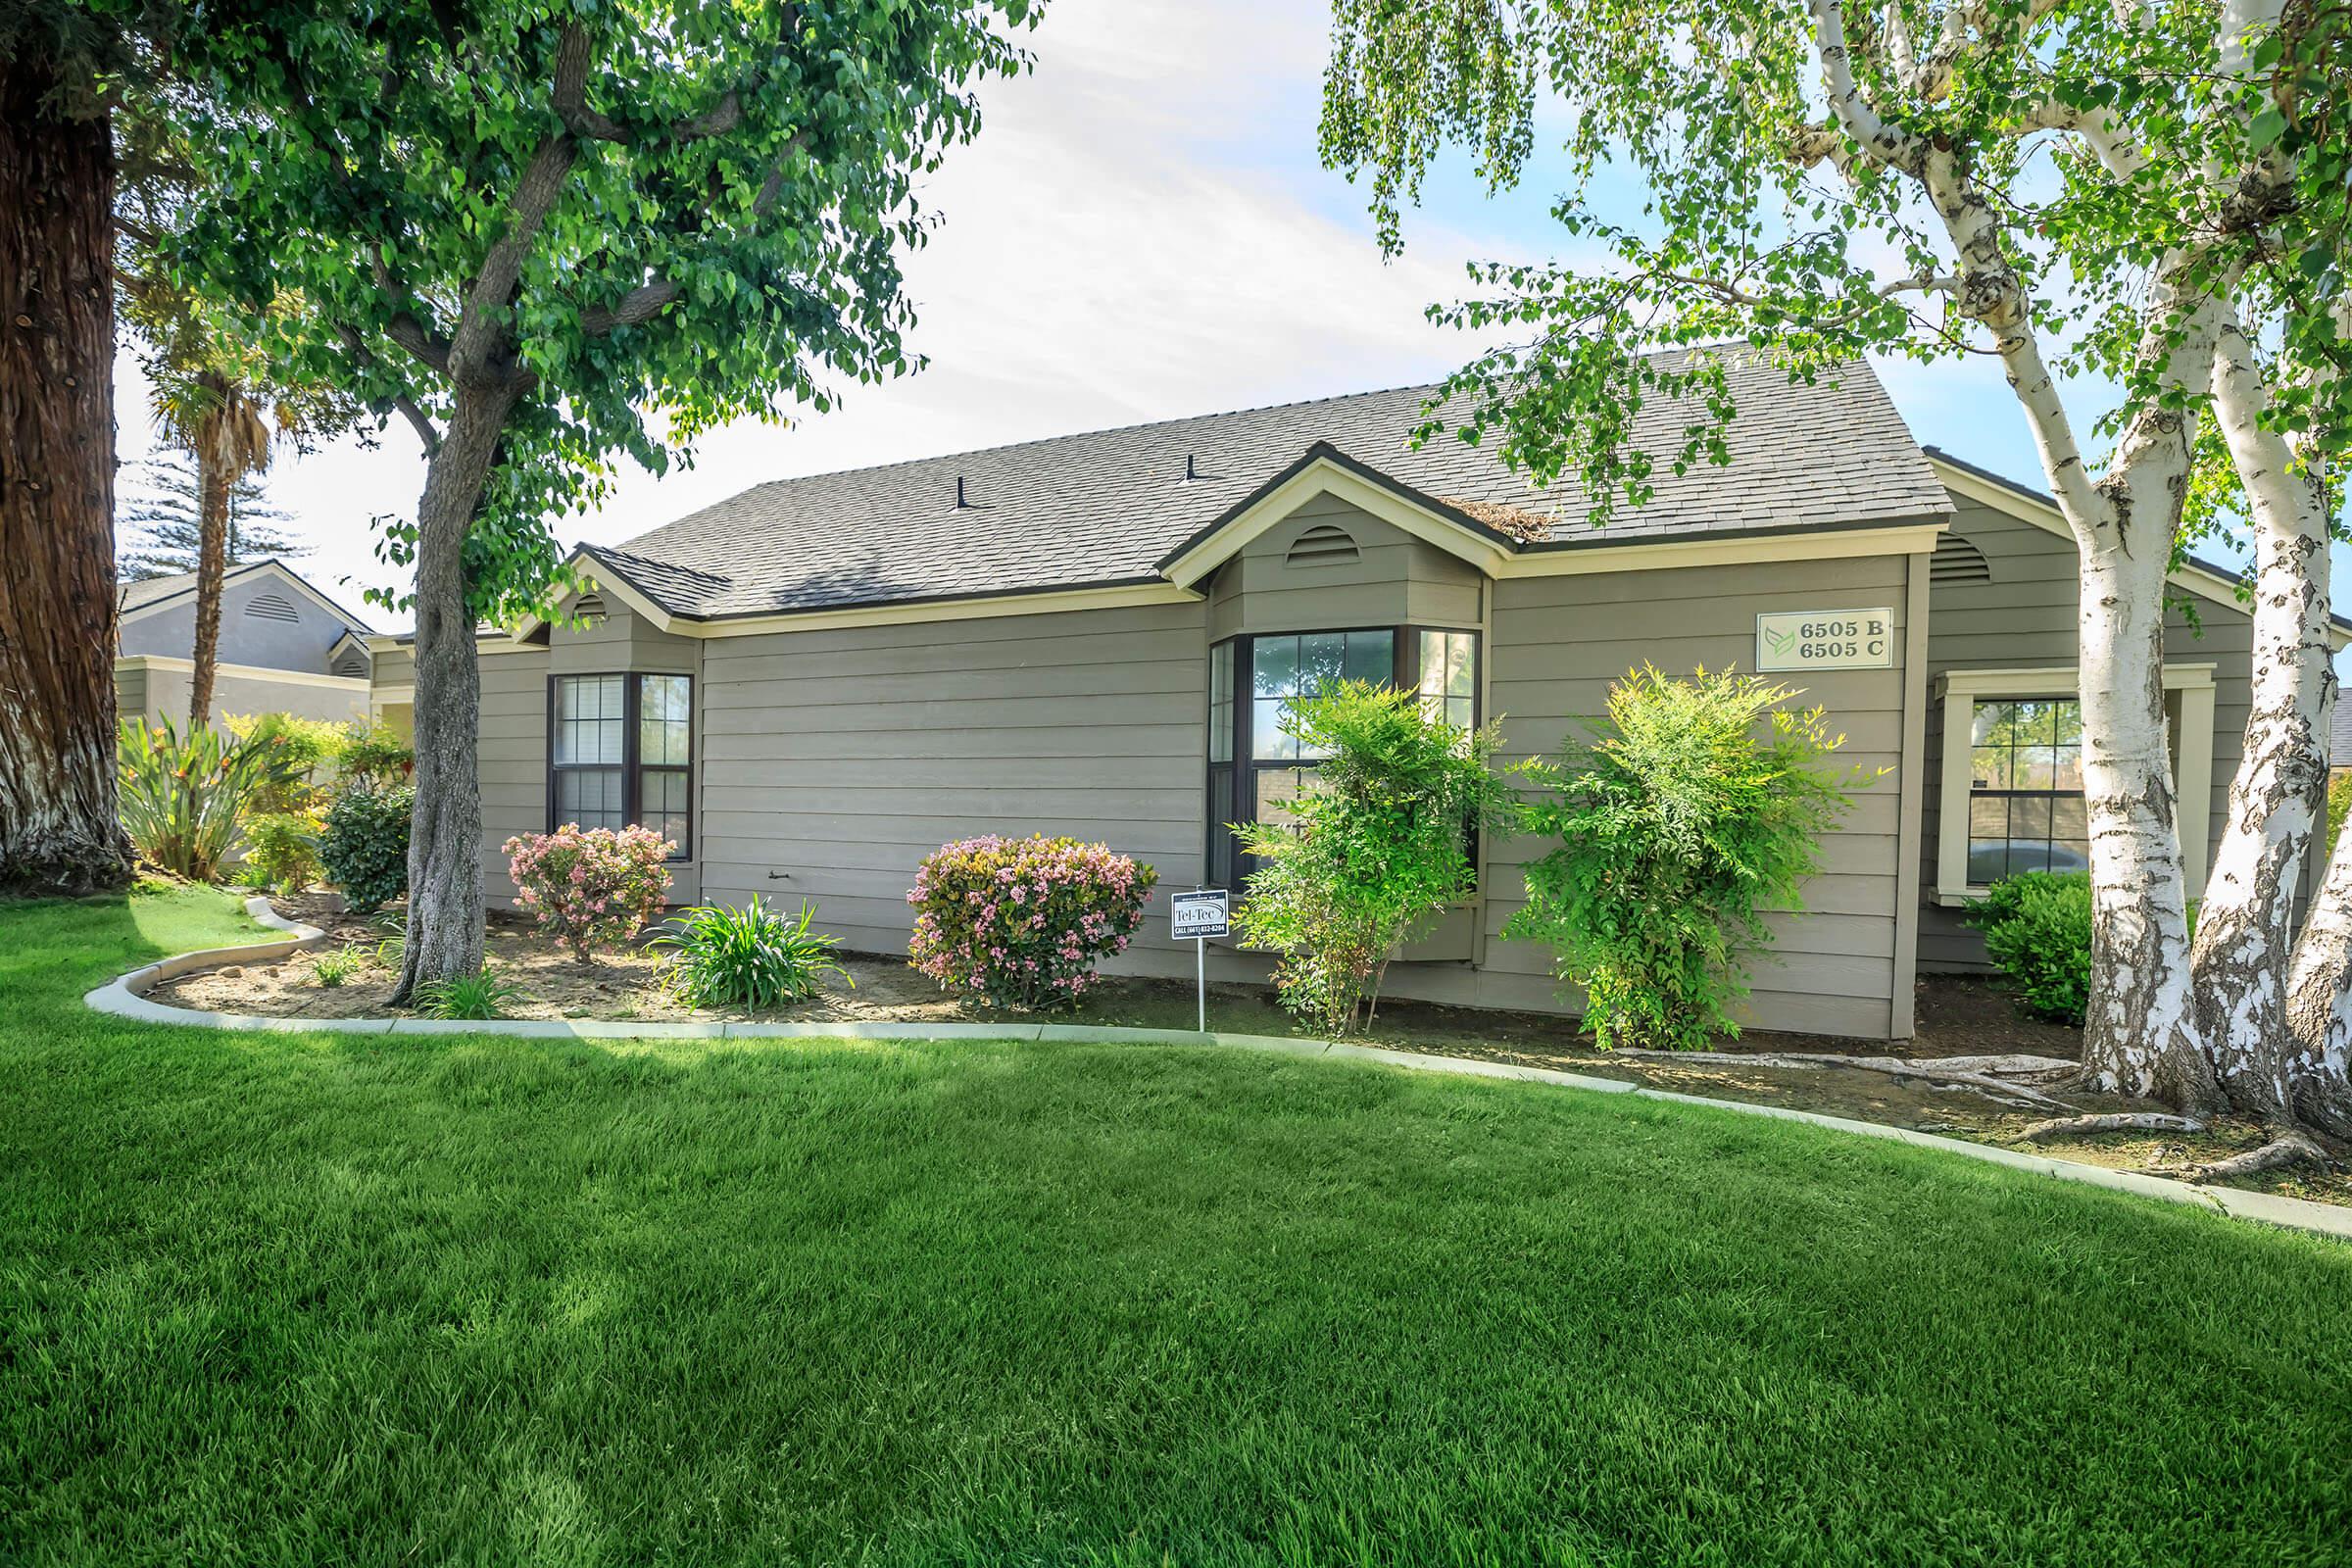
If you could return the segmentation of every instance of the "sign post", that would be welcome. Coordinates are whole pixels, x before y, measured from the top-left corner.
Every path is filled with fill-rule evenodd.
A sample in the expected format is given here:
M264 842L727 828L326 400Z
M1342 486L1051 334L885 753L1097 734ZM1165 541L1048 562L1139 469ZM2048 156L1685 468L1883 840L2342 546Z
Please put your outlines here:
M1171 937L1177 940L1191 939L1196 941L1199 1007L1199 1031L1205 1034L1205 943L1208 938L1229 935L1228 890L1222 889L1200 889L1172 894L1170 901Z

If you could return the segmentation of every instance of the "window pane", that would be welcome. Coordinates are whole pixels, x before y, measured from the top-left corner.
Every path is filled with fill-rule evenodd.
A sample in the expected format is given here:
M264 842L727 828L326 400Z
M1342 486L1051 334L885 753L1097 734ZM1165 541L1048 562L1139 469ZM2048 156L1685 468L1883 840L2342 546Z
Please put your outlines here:
M559 765L620 763L623 750L623 676L563 677L557 681L557 731L555 738L555 760Z
M1209 777L1209 817L1207 882L1210 886L1233 886L1238 847L1227 825L1235 818L1234 771L1228 766L1211 770Z
M1285 760L1298 757L1297 741L1282 731L1284 699L1277 697L1254 698L1251 718L1251 740L1253 753L1258 760Z
M2083 787L2082 768L2082 748L2078 745L2063 745L2053 749L2054 766L2054 788L2064 791L2080 792Z
M2036 744L2019 748L2014 755L2014 789L2045 791L2055 788L2056 748L2045 744Z
M1394 632L1382 630L1351 632L1347 635L1347 678L1384 687L1394 685L1396 677Z
M1475 696L1475 636L1467 631L1448 634L1446 642L1446 692L1449 697L1467 699Z
M2053 800L2053 818L2049 869L2061 871L2088 870L2089 865L2089 840L2086 816L2086 804L2081 797L2061 797Z
M1973 720L1973 741L1975 745L2007 747L2015 743L2016 735L2015 704L1995 702L1984 702L1976 705Z
M1298 659L1298 639L1294 636L1257 638L1252 645L1252 693L1259 698L1278 698L1295 695Z
M1473 726L1474 709L1473 700L1467 697L1450 697L1446 700L1447 723L1455 729L1467 730Z
M1260 824L1293 825L1297 820L1296 813L1290 809L1290 803L1308 787L1315 775L1312 771L1300 769L1271 768L1255 770L1255 818Z
M2001 746L1979 746L1972 749L1971 775L1973 788L1980 790L2004 790L2011 787L2011 750Z
M565 769L556 774L556 814L559 825L570 823L585 828L619 828L626 825L622 772L617 768Z
M1444 694L1446 660L1446 633L1434 631L1424 631L1419 636L1420 650L1417 690L1427 698Z
M1968 875L1970 883L1988 884L2008 875L2008 799L2004 797L1977 797L1970 800L1968 864Z
M641 776L642 810L641 821L676 847L673 856L682 857L689 842L690 824L691 774L684 770L647 770Z
M1340 680L1345 672L1347 637L1344 633L1303 634L1298 640L1298 663L1296 695L1316 696L1327 686Z
M640 763L684 765L690 762L691 725L690 679L681 675L639 676Z

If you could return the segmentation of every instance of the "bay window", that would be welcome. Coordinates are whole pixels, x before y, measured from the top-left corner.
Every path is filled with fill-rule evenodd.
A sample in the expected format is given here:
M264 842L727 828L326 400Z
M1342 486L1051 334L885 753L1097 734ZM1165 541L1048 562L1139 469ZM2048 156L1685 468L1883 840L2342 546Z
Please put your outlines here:
M675 844L672 859L692 858L692 677L682 674L613 673L551 678L548 813L550 830L569 822L590 829L642 824Z
M1328 685L1347 678L1417 692L1430 711L1466 730L1477 722L1477 632L1412 627L1375 627L1238 636L1211 647L1208 680L1207 882L1214 886L1236 887L1250 869L1228 823L1285 822L1288 802L1310 784L1321 755L1284 731L1285 705L1318 695Z

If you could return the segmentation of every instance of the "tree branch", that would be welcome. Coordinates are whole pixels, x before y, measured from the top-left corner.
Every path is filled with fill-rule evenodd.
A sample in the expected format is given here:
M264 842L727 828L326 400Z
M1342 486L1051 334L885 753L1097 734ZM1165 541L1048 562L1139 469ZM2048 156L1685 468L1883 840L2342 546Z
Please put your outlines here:
M682 295L683 289L671 279L658 279L632 290L612 307L596 307L583 311L580 320L583 332L590 337L604 336L618 328L638 324L650 318Z
M1924 168L1925 146L1918 137L1888 122L1865 97L1855 76L1843 25L1841 0L1806 0L1814 22L1816 47L1832 111L1847 135L1889 166L1918 176Z
M441 441L440 434L424 412L406 393L394 393L391 400L395 408L405 416L419 435L428 459L438 451ZM364 368L374 367L378 362L359 333L349 326L337 327L337 333L356 362Z

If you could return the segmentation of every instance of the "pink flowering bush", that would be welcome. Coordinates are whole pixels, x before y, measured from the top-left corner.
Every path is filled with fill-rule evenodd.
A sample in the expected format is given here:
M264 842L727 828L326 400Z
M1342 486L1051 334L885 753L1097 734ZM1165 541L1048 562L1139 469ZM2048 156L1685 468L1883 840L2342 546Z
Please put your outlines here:
M510 873L517 887L516 906L533 914L540 930L563 942L582 964L592 962L597 949L615 950L630 940L661 909L672 878L663 862L675 848L659 834L643 826L588 830L569 823L553 833L518 835L506 841L502 849L510 858Z
M1152 868L1100 845L1039 835L1024 839L983 837L947 844L924 859L906 901L916 909L909 963L957 995L1000 1007L1044 1010L1071 1006L1095 982L1094 966L1103 956L1125 950L1140 926L1157 875Z

